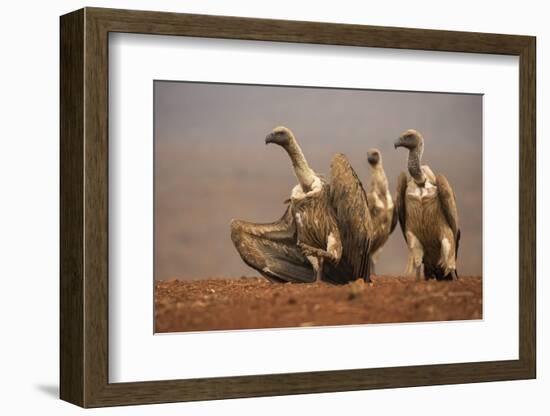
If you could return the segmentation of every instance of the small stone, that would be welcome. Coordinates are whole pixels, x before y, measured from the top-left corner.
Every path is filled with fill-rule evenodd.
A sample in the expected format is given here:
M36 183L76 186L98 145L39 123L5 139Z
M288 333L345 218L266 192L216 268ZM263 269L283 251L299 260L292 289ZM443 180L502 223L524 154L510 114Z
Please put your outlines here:
M197 301L193 302L192 306L195 307L202 307L206 306L206 303L199 300L200 301Z
M365 283L362 279L358 279L350 284L348 295L348 300L352 300L360 296L363 291L364 291L365 287Z

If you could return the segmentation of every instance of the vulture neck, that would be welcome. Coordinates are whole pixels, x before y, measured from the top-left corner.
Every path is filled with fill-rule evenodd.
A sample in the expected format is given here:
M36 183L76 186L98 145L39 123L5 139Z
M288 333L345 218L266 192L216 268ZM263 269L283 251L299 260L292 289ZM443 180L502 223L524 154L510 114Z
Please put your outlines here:
M423 146L422 144L417 147L413 149L409 152L408 165L408 170L412 178L413 178L417 185L424 186L426 181L426 177L424 173L421 168L421 164L420 163L423 151Z
M296 177L304 192L309 192L314 181L316 177L315 173L309 166L300 147L295 140L296 139L291 139L289 145L285 148L292 162Z
M369 164L371 180L370 183L370 189L378 193L384 197L387 190L387 178L384 170L381 161L374 166Z

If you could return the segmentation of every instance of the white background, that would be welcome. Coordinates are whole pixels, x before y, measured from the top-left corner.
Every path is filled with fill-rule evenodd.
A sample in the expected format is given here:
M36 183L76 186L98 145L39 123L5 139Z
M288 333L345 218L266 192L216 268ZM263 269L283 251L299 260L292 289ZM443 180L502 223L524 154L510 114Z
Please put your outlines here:
M88 411L87 414L257 414L273 414L305 412L332 415L345 409L348 414L371 412L435 415L494 414L548 414L549 365L543 352L549 332L543 332L545 301L550 298L543 276L543 234L549 235L548 223L542 223L542 213L549 203L543 200L543 182L549 171L541 165L550 158L550 146L544 144L543 116L545 105L550 93L544 66L550 52L550 34L544 2L464 1L444 4L436 1L354 2L350 1L301 3L283 0L266 2L236 1L136 1L98 2L62 1L5 3L1 16L3 61L0 66L2 91L0 168L2 180L2 203L0 207L0 261L3 281L1 309L2 339L0 359L2 398L0 408L6 414L25 414L33 411L48 414L77 414L81 409L56 400L58 380L58 145L58 16L84 5L308 20L538 35L538 157L539 165L538 307L539 353L538 380L390 390L148 406Z
M116 34L110 40L109 166L110 260L109 279L110 381L119 382L329 370L514 359L518 359L518 275L508 271L518 269L518 212L519 156L517 150L518 133L519 71L517 57L313 45L309 46L263 42ZM499 158L489 151L484 151L483 164L484 290L483 321L266 330L153 335L153 183L153 83L154 79L257 83L476 93L483 93L483 145L485 149L499 148ZM334 347L355 344L364 354L333 354ZM502 239L501 223L509 223L509 238ZM272 62L293 62L269 71ZM226 62L221 69L217 62Z

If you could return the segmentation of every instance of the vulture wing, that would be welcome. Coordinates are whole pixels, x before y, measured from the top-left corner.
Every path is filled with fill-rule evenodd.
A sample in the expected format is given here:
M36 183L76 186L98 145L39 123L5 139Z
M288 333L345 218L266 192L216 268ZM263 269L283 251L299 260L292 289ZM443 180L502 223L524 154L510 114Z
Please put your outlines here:
M343 254L338 268L343 276L333 276L332 270L330 274L332 279L339 280L343 279L348 281L356 278L368 276L368 255L369 245L370 215L367 204L367 197L362 184L351 165L343 154L336 154L332 160L331 167L331 177L330 202L335 212L343 248Z
M314 281L315 275L310 263L303 255L296 244L296 225L294 220L291 206L289 206L283 216L277 221L270 223L260 224L242 221L233 221L231 225L231 237L236 248L244 262L270 280L278 282L309 282Z
M396 217L398 218L402 231L404 237L407 242L406 231L406 193L408 181L407 176L403 171L398 178L397 185L395 209L397 214Z
M458 214L456 204L456 198L454 192L447 179L444 175L438 174L436 177L436 184L438 188L438 195L441 206L446 219L452 231L455 238L455 243L456 249L458 252L458 245L460 237L460 232L458 224Z

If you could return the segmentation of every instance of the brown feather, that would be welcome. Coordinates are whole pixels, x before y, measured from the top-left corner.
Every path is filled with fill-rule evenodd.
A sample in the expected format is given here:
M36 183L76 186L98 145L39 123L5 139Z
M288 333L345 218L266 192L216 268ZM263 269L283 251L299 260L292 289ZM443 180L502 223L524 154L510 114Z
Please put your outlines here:
M458 213L456 203L456 198L454 192L445 176L441 174L436 174L436 185L438 188L438 194L442 210L449 225L450 226L456 241L459 230L458 221Z
M397 197L400 222L406 241L408 241L406 234L409 230L417 238L422 245L424 254L423 260L425 276L440 279L448 278L439 263L441 258L441 239L446 237L451 244L451 248L456 258L459 238L458 217L454 195L452 189L443 175L432 176L427 168L428 178L427 185L432 184L436 187L431 196L425 196L421 199L413 194L422 188L412 178L404 179L405 175L401 174L398 180L398 188ZM407 180L406 187L403 180Z
M289 206L282 217L277 221L264 224L260 224L237 220L231 221L231 238L237 250L244 262L270 280L276 282L309 282L314 281L315 275L311 265L296 244L296 236L297 232L291 205Z
M362 184L354 170L343 154L336 154L332 160L331 167L331 189L330 200L336 216L343 248L343 254L341 262L341 275L345 273L353 273L346 278L350 280L362 277L368 277L368 268L369 239L371 219L367 204L367 198Z
M334 254L333 263L338 264L342 253L342 249L340 241L340 234L336 218L329 199L329 186L325 181L321 179L322 185L321 189L317 192L300 199L293 199L292 204L297 231L297 243L306 245L323 251L327 251L327 245L330 235L334 240L336 245Z

